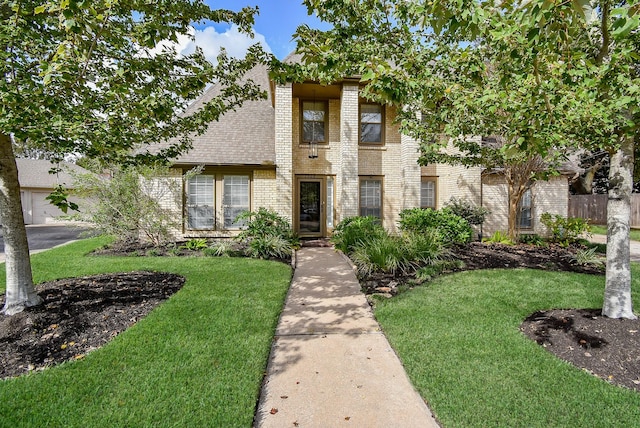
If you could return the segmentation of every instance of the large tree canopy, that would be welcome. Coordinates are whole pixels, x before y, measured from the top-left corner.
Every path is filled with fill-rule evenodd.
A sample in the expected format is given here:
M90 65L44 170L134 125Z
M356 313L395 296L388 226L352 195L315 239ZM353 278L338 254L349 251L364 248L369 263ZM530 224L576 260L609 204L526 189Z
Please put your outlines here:
M32 0L4 1L0 3L0 63L2 78L0 82L0 220L3 225L6 252L7 296L4 312L10 315L40 301L33 291L26 238L22 216L12 140L23 142L32 149L39 149L55 158L62 158L67 154L83 155L115 162L138 163L171 158L189 148L189 135L204 131L209 123L244 101L264 96L259 86L242 78L246 71L269 58L256 44L243 59L228 58L223 51L215 65L208 62L200 50L185 56L177 55L170 42L176 42L179 35L190 35L193 22L226 22L237 24L242 31L249 32L257 9L246 8L238 12L210 9L202 0ZM178 114L212 82L218 82L223 89L200 110L188 116ZM173 143L161 152L152 155L144 149L144 145L168 140Z
M342 1L336 0L306 0L305 4L322 19L333 24L333 29L323 32L304 26L297 29L298 49L306 58L305 66L299 68L288 66L282 70L282 76L297 79L308 74L322 81L330 81L346 75L359 75L366 86L362 95L381 101L403 105L400 117L402 131L421 141L422 163L437 161L459 162L470 165L490 163L486 150L470 135L500 135L506 142L499 153L506 165L515 158L532 159L539 155L544 158L575 149L604 150L611 153L609 217L609 250L607 254L607 281L603 311L607 316L633 318L630 295L629 242L629 201L633 160L633 142L638 136L640 120L640 37L639 33L640 7L636 2L604 0L533 0L523 1L431 0L427 1L381 0ZM443 146L455 144L454 158Z

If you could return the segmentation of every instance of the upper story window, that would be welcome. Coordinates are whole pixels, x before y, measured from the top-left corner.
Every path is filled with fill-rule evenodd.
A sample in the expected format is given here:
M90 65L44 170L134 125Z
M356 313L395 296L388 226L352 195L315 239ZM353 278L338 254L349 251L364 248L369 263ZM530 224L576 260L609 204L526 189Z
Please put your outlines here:
M381 144L383 141L383 107L378 104L360 104L360 111L359 119L360 125L360 143L371 144Z
M320 143L326 143L327 127L327 101L302 101L302 142L310 142L314 141Z

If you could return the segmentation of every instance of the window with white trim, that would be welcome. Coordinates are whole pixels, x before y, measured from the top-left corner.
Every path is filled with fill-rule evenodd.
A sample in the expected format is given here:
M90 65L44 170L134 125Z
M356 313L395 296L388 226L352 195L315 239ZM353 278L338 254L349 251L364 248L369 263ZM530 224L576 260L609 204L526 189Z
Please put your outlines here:
M325 137L326 131L327 102L323 101L302 101L302 142L306 143L313 142L324 143L327 141Z
M381 218L382 210L382 188L380 179L360 179L360 197L359 206L360 216L371 216Z
M213 175L198 175L189 179L187 185L187 196L186 200L187 208L187 228L194 230L210 230L214 229L214 216L215 212L214 205L215 180Z
M360 143L371 144L381 144L383 141L383 107L378 104L360 104L360 112L359 116L360 128Z
M223 205L224 229L238 229L243 226L244 221L236 221L236 217L241 213L250 209L249 192L249 176L243 175L225 175L223 178Z

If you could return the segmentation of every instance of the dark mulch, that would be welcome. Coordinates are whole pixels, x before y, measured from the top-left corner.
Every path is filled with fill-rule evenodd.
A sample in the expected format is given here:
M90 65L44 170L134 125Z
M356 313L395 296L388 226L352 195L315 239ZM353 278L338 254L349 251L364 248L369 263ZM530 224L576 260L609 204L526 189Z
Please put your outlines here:
M640 320L611 319L601 316L601 309L555 309L536 312L527 318L520 328L524 334L557 356L611 383L640 391Z
M35 289L44 300L44 304L31 308L12 316L0 316L0 378L12 377L48 367L65 361L82 358L89 352L100 347L145 316L160 303L179 290L184 282L184 278L174 274L150 272L129 272L64 279L39 284ZM4 305L4 294L0 298L0 305Z

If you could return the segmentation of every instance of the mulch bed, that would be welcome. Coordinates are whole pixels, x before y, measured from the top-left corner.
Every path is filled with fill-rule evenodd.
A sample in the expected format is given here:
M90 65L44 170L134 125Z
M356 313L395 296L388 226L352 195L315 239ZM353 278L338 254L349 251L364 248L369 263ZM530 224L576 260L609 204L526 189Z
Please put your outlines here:
M58 280L39 284L36 288L37 293L44 299L44 303L12 316L0 316L0 378L12 377L48 367L65 361L82 358L89 352L100 347L145 316L160 303L179 290L185 281L183 277L173 274L142 271L138 272L107 274ZM4 294L0 299L0 305L4 305Z

